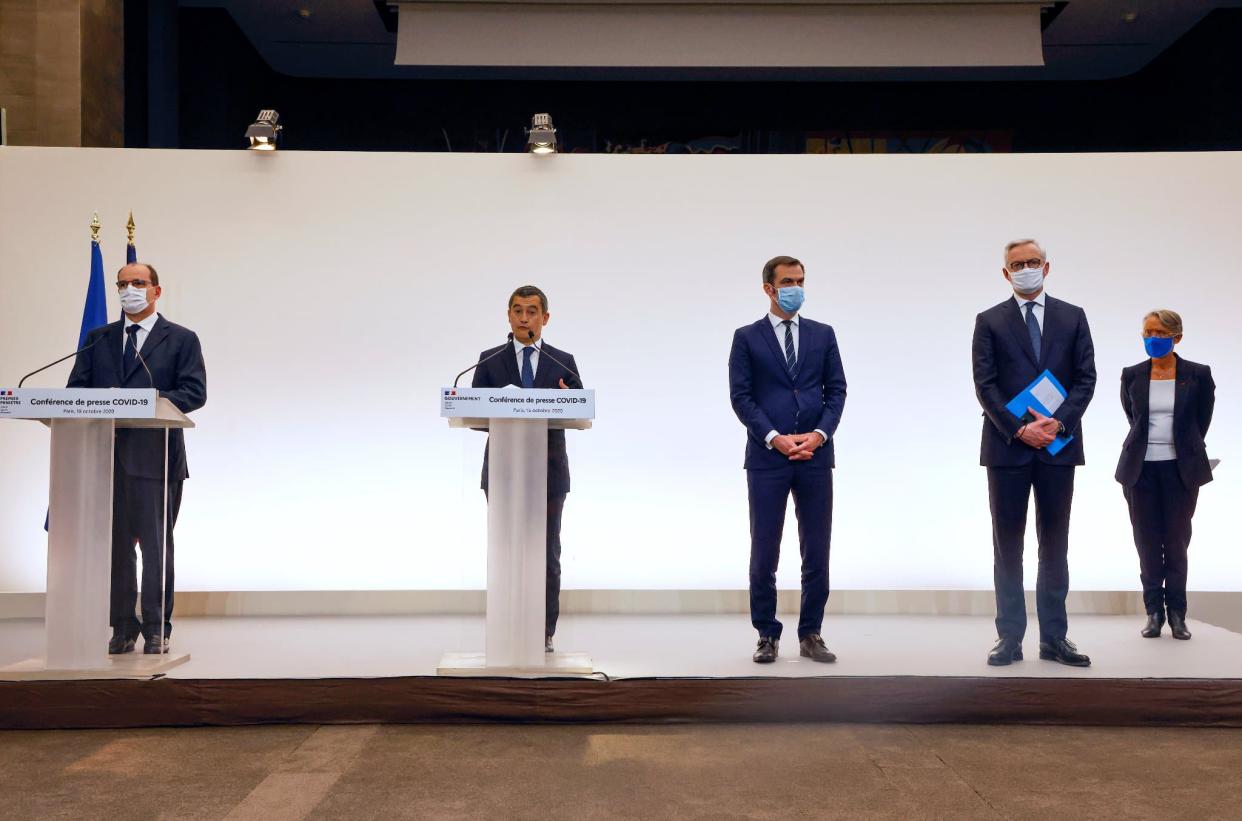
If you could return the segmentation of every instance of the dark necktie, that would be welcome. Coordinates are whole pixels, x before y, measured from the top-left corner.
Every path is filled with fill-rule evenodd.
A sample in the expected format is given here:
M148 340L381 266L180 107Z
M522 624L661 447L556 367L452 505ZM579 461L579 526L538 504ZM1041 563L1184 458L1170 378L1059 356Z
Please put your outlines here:
M1034 301L1030 301L1025 304L1026 312L1026 324L1036 361L1040 360L1041 350L1042 336L1038 321L1034 314L1034 308L1036 304Z
M140 326L135 323L126 328L127 339L123 354L123 365L124 375L128 374L135 363L137 350L137 336Z
M536 350L534 346L527 346L522 349L523 356L523 360L521 372L521 386L524 388L534 388L534 373L532 365L532 358L533 354Z
M782 323L785 327L784 341L784 345L787 367L791 375L795 372L797 363L792 333L792 320L783 320Z

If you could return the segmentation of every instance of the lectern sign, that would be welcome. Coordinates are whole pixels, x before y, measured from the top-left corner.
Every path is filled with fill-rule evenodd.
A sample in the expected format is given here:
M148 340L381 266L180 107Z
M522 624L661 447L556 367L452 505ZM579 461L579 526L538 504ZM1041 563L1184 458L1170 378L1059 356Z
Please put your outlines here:
M150 389L109 389L83 388L54 389L48 388L16 389L0 388L0 417L28 419L91 418L115 418L138 419L156 417L158 391Z
M441 416L448 418L508 418L593 419L595 415L595 393L593 389L581 390L567 389L457 388L446 387L441 390Z

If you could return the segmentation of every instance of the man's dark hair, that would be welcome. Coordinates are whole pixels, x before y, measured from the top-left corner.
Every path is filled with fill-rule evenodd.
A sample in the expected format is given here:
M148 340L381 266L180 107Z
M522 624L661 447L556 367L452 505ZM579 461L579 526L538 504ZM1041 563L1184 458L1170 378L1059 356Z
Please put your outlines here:
M763 282L766 284L773 284L775 276L776 268L783 265L797 265L805 272L805 267L802 262L795 258L790 256L778 256L771 259L764 265L763 272Z
M118 269L117 275L119 275L122 270L130 265L140 265L148 269L150 281L153 285L159 286L159 277L157 272L153 265L143 262L136 262L134 263L128 263L120 269Z
M531 285L527 285L517 288L511 295L509 301L509 307L512 307L514 299L519 297L526 298L537 296L540 300L543 313L548 313L548 301L544 292L538 287Z

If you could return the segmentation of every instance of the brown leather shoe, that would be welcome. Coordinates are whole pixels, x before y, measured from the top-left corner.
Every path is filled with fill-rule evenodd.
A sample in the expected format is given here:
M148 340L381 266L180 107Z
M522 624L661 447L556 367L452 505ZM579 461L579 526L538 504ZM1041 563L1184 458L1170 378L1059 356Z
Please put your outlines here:
M771 663L775 661L778 655L779 644L779 640L768 637L760 637L757 647L751 659L757 663Z
M826 646L820 634L810 634L799 641L800 656L810 658L815 662L830 663L835 662L837 657Z
M134 651L136 645L136 641L135 637L122 630L114 629L113 633L108 645L108 653L111 655L118 655L130 653Z

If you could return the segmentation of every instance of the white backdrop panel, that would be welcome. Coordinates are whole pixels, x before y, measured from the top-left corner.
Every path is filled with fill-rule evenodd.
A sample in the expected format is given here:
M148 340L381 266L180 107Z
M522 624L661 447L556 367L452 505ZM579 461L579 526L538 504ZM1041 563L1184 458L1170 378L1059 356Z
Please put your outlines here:
M177 535L178 588L185 590L480 588L485 581L484 501L477 487L483 436L449 429L437 416L436 389L506 334L505 300L515 285L538 283L552 300L547 340L574 353L600 407L595 430L569 434L574 488L564 513L565 585L580 588L738 588L746 585L748 542L742 430L728 404L726 359L733 329L764 314L760 265L776 253L794 254L808 263L806 315L837 327L850 396L838 437L832 579L836 588L989 588L992 554L984 472L977 464L980 418L969 371L974 314L1006 297L1000 253L1006 239L1032 234L1046 242L1052 264L1049 293L1087 308L1096 343L1100 387L1084 422L1088 463L1078 474L1071 544L1071 574L1076 589L1134 589L1138 571L1124 504L1112 474L1125 427L1117 397L1119 369L1143 358L1138 325L1145 310L1171 306L1186 318L1185 357L1211 364L1220 388L1209 452L1226 460L1201 497L1191 563L1192 589L1242 590L1233 536L1241 481L1237 417L1242 369L1235 219L1242 210L1242 157L1232 154L933 156L591 156L156 151L6 148L0 157L0 383L68 351L76 339L88 269L88 220L99 210L109 279L124 258L123 224L129 208L136 214L140 257L161 269L164 315L199 332L208 362L209 400L187 437L191 473ZM47 432L32 423L0 423L0 590L40 591L44 587ZM791 511L780 584L797 587L797 551ZM31 383L63 385L68 362ZM675 412L655 417L644 409L671 395Z

